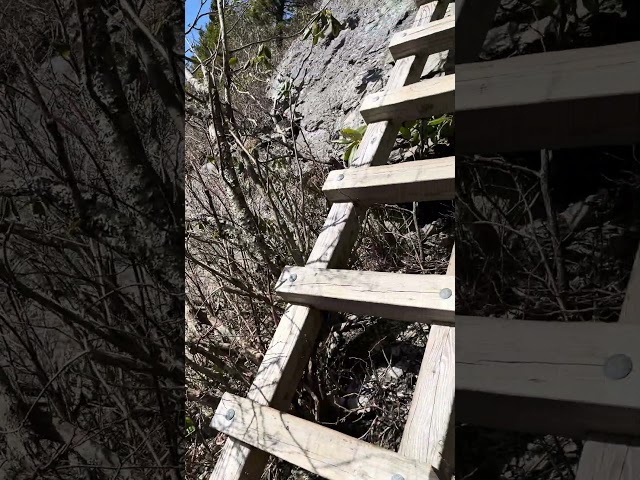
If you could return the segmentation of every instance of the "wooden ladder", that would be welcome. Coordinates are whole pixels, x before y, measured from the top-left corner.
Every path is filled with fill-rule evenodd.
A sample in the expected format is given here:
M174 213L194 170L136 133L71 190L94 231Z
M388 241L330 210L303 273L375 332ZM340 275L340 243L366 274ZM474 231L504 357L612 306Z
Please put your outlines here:
M402 122L454 112L455 75L449 75L420 81L425 66L434 65L454 46L455 18L449 0L431 1L417 0L419 9L413 28L393 36L389 48L396 62L385 91L366 97L360 111L368 125L351 168L330 173L323 190L333 205L305 267L286 267L276 285L276 292L289 303L246 398L224 394L212 421L212 428L229 435L210 480L260 479L269 453L329 480L433 480L450 478L453 465L453 434L454 362L455 261L453 252L446 275L416 275L344 270L360 226L362 214L371 204L453 199L455 194L455 161L454 157L386 165ZM288 409L313 347L323 320L323 311L347 312L410 322L436 323L431 330L399 452L392 452L285 413Z
M463 330L456 346L456 416L458 420L484 426L586 439L577 474L577 480L634 480L640 478L640 253L638 249L618 323L589 323L537 322L483 318L457 317L456 325ZM456 59L456 152L473 154L606 145L630 145L640 143L640 42L527 55L501 60L474 63L498 6L498 0L465 0L464 8L456 18L458 32Z

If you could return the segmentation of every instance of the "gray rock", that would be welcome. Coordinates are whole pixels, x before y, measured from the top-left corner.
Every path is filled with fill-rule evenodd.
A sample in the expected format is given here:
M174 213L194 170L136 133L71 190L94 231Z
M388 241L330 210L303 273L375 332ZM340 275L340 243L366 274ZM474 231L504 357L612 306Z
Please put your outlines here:
M486 37L481 56L483 58L492 58L505 56L515 51L518 40L518 24L511 21L490 30Z
M388 369L385 378L388 381L390 381L398 379L404 375L404 370L396 366L397 367L392 367Z
M301 125L310 149L319 160L326 161L333 157L341 157L345 146L332 144L331 140L337 138L341 129L347 127L353 128L365 124L358 110L365 95L382 89L392 65L387 62L388 45L390 38L394 33L411 27L417 9L413 0L344 0L331 5L332 14L347 26L337 38L320 42L313 48L309 40L295 39L277 70L285 75L274 78L271 95L276 96L278 85L285 80L287 75L292 77L296 85L301 86L298 111L304 120Z
M395 367L391 367L383 369L378 369L377 373L379 381L386 383L391 383L396 381L404 375L404 370L397 366L393 366Z
M550 16L534 22L520 35L518 42L518 47L520 50L524 50L530 45L547 37L548 35L557 33L558 23L553 17Z

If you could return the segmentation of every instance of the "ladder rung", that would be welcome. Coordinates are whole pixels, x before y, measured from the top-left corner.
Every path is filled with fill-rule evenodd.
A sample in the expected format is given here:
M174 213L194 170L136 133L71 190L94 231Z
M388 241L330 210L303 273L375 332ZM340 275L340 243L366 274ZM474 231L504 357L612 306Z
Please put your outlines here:
M640 141L640 42L534 54L493 61L459 65L456 69L457 80L456 101L456 151L463 153L484 153L535 150L542 148L574 148L597 145L632 144Z
M455 18L452 16L428 24L424 26L412 28L395 34L391 39L389 48L393 58L397 60L412 55L427 55L453 48L455 40Z
M640 326L620 323L585 322L533 321L459 316L455 325L463 332L456 338L456 420L493 428L561 435L579 438L593 432L635 436L640 434L640 369L635 367L640 364Z
M276 292L289 303L306 305L321 310L337 312L347 312L359 315L370 315L395 320L426 323L452 324L454 320L455 302L455 277L447 275L426 275L327 269L316 269L309 267L286 267L276 284ZM448 297L444 293L451 293Z
M330 202L351 202L362 204L417 202L423 201L448 200L455 198L455 157L442 158L409 162L362 169L354 168L330 172L322 190Z
M365 97L360 113L368 124L381 121L393 121L400 122L425 118L432 116L453 112L455 107L455 74L453 74L421 81L389 92L382 91Z
M429 464L417 461L338 432L266 406L260 405L244 398L225 393L212 420L211 427L238 440L284 460L328 480L389 480L398 476L407 480L439 480Z

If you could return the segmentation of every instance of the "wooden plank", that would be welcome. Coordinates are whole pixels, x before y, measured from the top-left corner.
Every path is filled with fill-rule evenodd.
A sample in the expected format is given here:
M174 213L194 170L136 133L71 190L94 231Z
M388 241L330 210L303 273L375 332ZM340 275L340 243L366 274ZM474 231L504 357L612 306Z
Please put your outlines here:
M600 439L594 438L585 442L576 476L576 480L637 480L640 476L640 439L622 438L616 439L611 437Z
M258 403L282 410L289 407L319 331L321 314L306 307L294 306L288 308L278 326L274 336L247 396ZM358 232L360 213L352 203L342 203L333 205L306 264L317 268L334 268L346 265ZM258 480L262 475L269 455L229 437L225 444L209 480ZM368 125L352 166L364 167L383 164L387 162L398 132L399 126L384 122ZM419 81L429 56L416 56L398 60L390 73L389 88L397 88ZM419 9L413 26L419 26L443 17L449 8L449 0L439 0L423 6Z
M396 475L407 480L415 479L438 480L428 464L404 457L398 454L291 415L230 394L225 393L213 418L212 427L247 444L264 451L328 480L391 480Z
M360 112L366 123L370 123L387 120L397 122L427 118L431 116L453 112L455 107L455 81L456 74L443 76L421 81L411 85L397 89L387 87L386 91L379 92L369 95L364 100Z
M456 100L456 149L461 153L503 152L546 148L583 147L597 145L630 144L640 142L640 42L528 55L507 59L460 66L456 68L457 81Z
M456 65L466 63L478 61L478 56L481 51L488 32L491 27L499 5L501 0L456 0L456 27L457 31L456 40Z
M455 325L463 330L456 341L456 415L458 420L484 426L511 430L564 435L583 439L588 433L607 433L619 435L640 435L640 326L604 323L574 323L526 321L468 317L457 317ZM605 375L605 362L615 354L626 354L635 368L624 378L616 380Z
M451 16L424 26L412 28L397 33L390 39L389 49L394 59L397 60L408 56L426 53L431 54L439 52L453 48L455 40L455 17Z
M322 190L330 202L345 202L349 201L363 205L369 205L377 203L396 203L444 200L452 200L455 196L455 157L442 158L408 162L392 165L386 165L363 169L352 168L330 172Z
M453 409L455 390L455 327L433 325L430 330L406 425L403 432L399 453L406 456L432 465L437 471L441 480L451 479L455 468L455 457L453 437L454 430ZM455 245L446 274L455 276Z
M426 275L330 269L320 269L290 266L285 268L277 282L275 291L285 300L290 303L306 305L321 310L353 313L359 315L371 315L389 319L413 322L450 324L454 321L455 301L455 277L443 275ZM441 297L442 289L449 289L450 296L446 298Z
M621 480L630 480L640 478L640 440L605 438L591 437L585 443L575 480L598 480L602 479ZM623 324L629 324L640 325L640 248L639 246L633 265L619 320Z
M622 307L619 322L626 323L633 323L640 326L640 246L638 247L635 258Z

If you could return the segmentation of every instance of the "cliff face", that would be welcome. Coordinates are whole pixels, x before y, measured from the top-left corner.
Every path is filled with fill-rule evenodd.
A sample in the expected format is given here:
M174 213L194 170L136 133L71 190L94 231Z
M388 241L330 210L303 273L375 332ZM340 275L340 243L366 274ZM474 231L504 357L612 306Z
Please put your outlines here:
M343 147L331 143L343 127L357 127L364 124L358 110L364 96L384 88L393 64L387 48L390 38L394 33L411 27L417 11L413 0L343 0L329 5L335 17L347 26L335 39L325 39L313 48L310 41L299 38L294 41L280 64L272 86L272 96L276 96L279 85L290 78L300 89L296 110L301 118L300 126L303 136L300 140L301 147L308 147L317 158L324 161L340 157ZM639 34L637 15L628 8L628 0L575 1L575 8L569 8L563 13L555 0L534 0L527 2L516 0L503 0L495 18L493 28L488 32L481 56L484 61L515 55L617 42L632 40ZM567 18L562 32L559 20L564 14Z
M300 88L297 111L302 119L300 124L303 136L315 156L324 161L340 156L342 148L331 143L339 134L340 129L347 127L357 127L365 123L359 113L360 104L365 95L382 89L388 78L388 73L393 65L387 48L390 38L394 33L411 27L417 10L413 0L344 0L330 6L334 16L347 26L337 38L321 40L314 48L309 40L296 39L278 68L279 73L274 80L273 90L275 94L279 85L290 78Z

